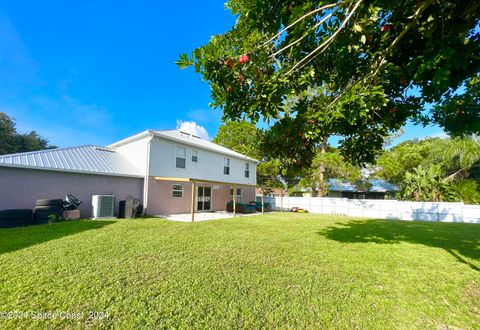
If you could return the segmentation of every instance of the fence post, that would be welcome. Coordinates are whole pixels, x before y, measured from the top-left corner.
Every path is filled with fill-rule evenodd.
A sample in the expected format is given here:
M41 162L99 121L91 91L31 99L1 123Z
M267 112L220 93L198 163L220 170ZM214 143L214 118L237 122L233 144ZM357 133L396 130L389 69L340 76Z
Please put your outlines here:
M464 204L462 201L461 206L461 222L464 223Z

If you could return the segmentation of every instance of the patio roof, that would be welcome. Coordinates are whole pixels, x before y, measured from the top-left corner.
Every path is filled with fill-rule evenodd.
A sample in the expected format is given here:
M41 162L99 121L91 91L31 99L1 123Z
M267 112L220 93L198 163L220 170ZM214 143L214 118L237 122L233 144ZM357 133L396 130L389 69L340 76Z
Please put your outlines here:
M244 184L240 183L230 182L211 180L202 179L190 178L168 177L162 177L156 176L155 175L154 180L161 181L168 181L185 182L206 183L218 184L223 185L230 185L241 186L256 187L256 185L248 184Z

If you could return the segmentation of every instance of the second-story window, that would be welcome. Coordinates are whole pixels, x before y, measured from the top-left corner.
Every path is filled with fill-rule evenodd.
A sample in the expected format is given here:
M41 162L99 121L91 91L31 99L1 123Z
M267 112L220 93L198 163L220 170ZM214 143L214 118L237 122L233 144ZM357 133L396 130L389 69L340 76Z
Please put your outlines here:
M192 150L192 162L198 162L198 151L196 150Z
M245 177L248 178L249 178L250 171L249 170L249 163L245 163Z
M183 168L183 170L186 166L186 148L177 146L176 149L176 167L179 168Z
M230 159L228 158L224 158L224 174L229 175L230 173Z

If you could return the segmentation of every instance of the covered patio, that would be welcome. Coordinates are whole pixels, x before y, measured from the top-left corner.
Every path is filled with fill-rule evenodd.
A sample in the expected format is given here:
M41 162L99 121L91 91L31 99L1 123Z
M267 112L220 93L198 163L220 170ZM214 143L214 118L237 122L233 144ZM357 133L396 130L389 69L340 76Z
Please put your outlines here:
M237 206L237 188L246 187L255 189L257 185L242 184L230 182L210 180L190 178L160 177L157 176L152 178L158 182L173 182L190 184L191 188L190 199L190 213L188 214L180 212L175 214L167 214L159 215L170 220L186 222L203 221L217 219L234 218L238 216L254 215L257 213L245 214L239 214ZM233 204L233 209L229 212L222 210L213 212L209 211L197 211L197 205L204 196L197 196L197 188L207 184L210 185L221 185L230 187L233 191L231 201ZM262 194L262 206L261 213L264 213L263 202L263 192Z

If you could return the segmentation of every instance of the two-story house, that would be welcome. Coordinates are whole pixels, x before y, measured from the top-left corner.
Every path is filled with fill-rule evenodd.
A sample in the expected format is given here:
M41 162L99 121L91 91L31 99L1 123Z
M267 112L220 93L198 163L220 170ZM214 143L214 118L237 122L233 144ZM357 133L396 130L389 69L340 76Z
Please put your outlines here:
M255 201L256 167L258 161L229 149L189 134L173 130L162 131L148 130L105 147L87 146L47 150L0 156L0 209L15 208L32 208L38 198L61 198L70 193L84 201L81 207L82 217L92 216L92 195L115 195L118 201L130 195L143 201L147 214L155 215L225 210L227 202L235 197L237 201Z

